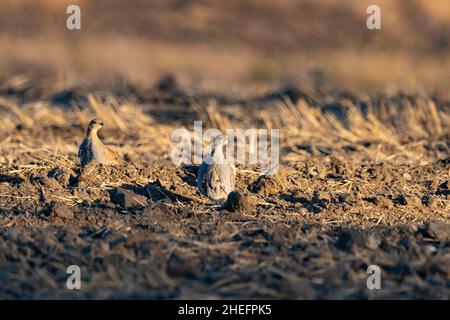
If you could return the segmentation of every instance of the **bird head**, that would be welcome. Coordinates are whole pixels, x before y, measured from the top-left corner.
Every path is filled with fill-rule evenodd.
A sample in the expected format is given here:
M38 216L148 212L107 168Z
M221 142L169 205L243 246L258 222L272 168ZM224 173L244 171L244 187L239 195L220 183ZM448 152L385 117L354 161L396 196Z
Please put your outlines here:
M223 134L220 134L216 136L213 141L213 147L215 148L220 147L226 145L229 141L229 137L227 135Z
M93 119L89 122L87 130L88 133L92 132L96 132L97 131L102 127L103 127L103 121L98 119Z

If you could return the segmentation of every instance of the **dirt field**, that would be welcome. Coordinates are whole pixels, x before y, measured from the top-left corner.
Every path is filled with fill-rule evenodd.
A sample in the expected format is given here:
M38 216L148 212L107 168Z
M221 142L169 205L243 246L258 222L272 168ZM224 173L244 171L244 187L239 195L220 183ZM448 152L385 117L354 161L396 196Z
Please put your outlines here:
M449 103L435 99L396 95L364 98L341 92L311 95L292 87L248 96L189 91L168 80L147 90L135 87L117 88L108 92L83 89L50 93L36 92L31 82L15 78L15 86L3 87L0 103L1 117L0 234L0 298L386 298L428 298L449 299L450 279ZM194 119L202 119L208 127L232 127L281 128L281 167L277 176L267 177L252 173L257 167L239 166L238 188L243 201L221 210L199 195L195 185L197 168L193 166L175 166L170 160L170 135L173 129L184 126L192 128ZM124 161L124 165L109 167L92 165L80 175L76 153L88 121L95 116L105 119L105 128L99 132ZM82 291L65 289L66 268L74 263L82 269ZM382 267L382 290L371 291L366 288L367 268L371 263Z

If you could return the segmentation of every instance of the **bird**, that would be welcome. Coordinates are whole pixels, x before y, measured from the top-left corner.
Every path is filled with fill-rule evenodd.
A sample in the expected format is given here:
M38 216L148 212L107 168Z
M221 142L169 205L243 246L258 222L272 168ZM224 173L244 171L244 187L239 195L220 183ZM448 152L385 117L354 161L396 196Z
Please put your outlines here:
M82 142L79 148L78 155L80 159L81 167L84 167L92 161L94 160L101 164L106 165L114 165L120 163L118 156L108 147L104 145L97 135L98 130L103 127L103 121L96 119L92 119L89 123L87 128L85 137Z
M197 181L197 186L200 194L207 197L211 200L217 203L224 203L230 193L235 189L235 181L236 171L235 166L225 159L223 151L223 147L228 143L229 139L226 135L220 134L213 139L211 146L211 154L203 161L198 170Z

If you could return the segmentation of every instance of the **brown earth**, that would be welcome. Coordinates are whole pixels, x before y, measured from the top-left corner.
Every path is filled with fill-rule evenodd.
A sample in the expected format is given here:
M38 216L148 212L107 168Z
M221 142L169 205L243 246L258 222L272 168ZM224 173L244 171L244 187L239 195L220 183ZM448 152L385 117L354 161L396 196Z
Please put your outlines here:
M4 84L0 99L1 124L0 135L0 298L16 299L45 298L356 298L418 298L448 299L450 295L450 169L449 102L436 97L396 95L361 96L346 92L305 92L293 87L261 92L253 96L186 90L168 79L153 88L123 87L100 91L89 88L74 88L61 92L39 92L31 81L13 85ZM197 167L192 165L176 166L170 160L170 135L173 129L184 126L190 129L195 119L202 119L207 127L230 128L281 128L281 166L277 176L259 176L257 165L238 165L237 189L223 209L215 206L197 192L195 183ZM109 167L93 164L82 173L78 167L76 153L88 120L94 116L102 118L106 127L100 131L104 141L124 160L124 165ZM65 287L68 265L80 265L82 273L82 289L70 291ZM366 288L367 266L380 265L382 290L371 290Z

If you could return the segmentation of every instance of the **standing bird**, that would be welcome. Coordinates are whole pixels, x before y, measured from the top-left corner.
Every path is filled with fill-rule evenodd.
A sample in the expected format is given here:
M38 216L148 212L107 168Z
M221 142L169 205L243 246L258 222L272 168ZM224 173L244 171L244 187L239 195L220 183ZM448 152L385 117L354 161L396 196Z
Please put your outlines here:
M99 163L106 165L114 165L119 163L119 159L117 155L109 148L102 143L97 134L98 130L103 127L103 121L96 119L92 119L89 123L87 128L86 135L84 139L79 148L78 155L80 159L80 163L83 168L89 163L94 160L95 160Z
M235 166L226 160L223 152L223 148L228 142L228 137L221 134L215 137L211 145L211 154L199 167L197 179L197 186L200 193L214 201L221 203L227 199L228 194L234 190L235 180Z

